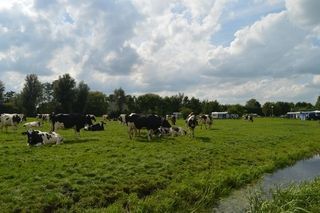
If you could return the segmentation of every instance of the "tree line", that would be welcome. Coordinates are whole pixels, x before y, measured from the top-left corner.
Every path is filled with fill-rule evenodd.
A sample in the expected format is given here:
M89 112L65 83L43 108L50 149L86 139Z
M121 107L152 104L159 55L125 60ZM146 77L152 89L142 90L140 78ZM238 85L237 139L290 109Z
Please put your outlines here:
M120 114L133 112L142 113L155 113L161 115L171 114L174 112L181 112L184 117L191 112L208 114L214 111L226 111L230 113L241 115L249 113L255 113L262 116L279 116L291 111L302 111L320 109L320 95L314 105L306 102L267 102L262 105L254 98L247 101L245 105L237 104L221 104L216 100L200 100L194 97L188 97L181 93L171 96L162 97L156 94L150 93L138 96L129 95L121 88L115 89L112 94L107 95L99 91L91 91L88 85L81 80L78 84L69 74L65 74L52 82L41 83L36 74L30 74L26 76L24 86L21 92L17 93L13 91L6 91L4 83L0 80L0 113L7 113L22 112L28 116L34 116L38 113L48 113L55 112L72 113L70 112L93 114L100 116L103 114L108 114L112 117L116 117Z

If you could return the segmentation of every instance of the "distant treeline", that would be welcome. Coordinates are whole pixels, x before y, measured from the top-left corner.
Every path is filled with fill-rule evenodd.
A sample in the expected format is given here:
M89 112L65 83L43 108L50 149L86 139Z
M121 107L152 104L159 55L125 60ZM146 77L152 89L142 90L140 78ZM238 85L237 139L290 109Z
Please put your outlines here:
M61 75L56 81L43 83L39 81L36 74L26 75L24 87L20 93L5 90L4 82L0 81L0 113L5 113L22 112L28 116L34 116L38 113L62 112L67 113L72 112L94 114L98 116L105 114L112 116L117 116L122 113L136 112L139 113L155 113L161 115L170 114L174 112L181 112L184 117L192 111L197 114L200 113L210 113L214 111L225 111L236 114L242 115L248 113L255 113L264 116L279 116L285 114L290 111L300 111L320 109L320 95L315 104L303 102L291 103L293 102L267 102L262 105L254 98L247 101L245 105L235 104L227 105L221 104L216 100L200 100L194 97L191 98L180 93L178 95L162 97L156 94L149 93L138 96L127 95L122 88L115 89L113 93L108 95L98 91L91 91L88 85L82 81L78 83L68 74Z

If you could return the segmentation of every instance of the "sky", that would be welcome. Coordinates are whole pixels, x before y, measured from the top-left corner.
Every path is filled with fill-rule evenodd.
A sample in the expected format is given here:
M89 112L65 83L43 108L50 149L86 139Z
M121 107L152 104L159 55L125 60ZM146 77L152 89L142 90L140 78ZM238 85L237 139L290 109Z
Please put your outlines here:
M67 72L78 82L83 80L91 89L110 94L115 89L122 87L127 94L136 95L155 93L165 97L181 93L204 100L217 100L223 104L244 103L253 97L262 103L269 101L288 101L293 102L304 101L315 103L320 91L320 0L155 0L0 0L0 78L5 84L6 90L20 91L23 87L25 76L32 73L37 74L41 82L51 82Z

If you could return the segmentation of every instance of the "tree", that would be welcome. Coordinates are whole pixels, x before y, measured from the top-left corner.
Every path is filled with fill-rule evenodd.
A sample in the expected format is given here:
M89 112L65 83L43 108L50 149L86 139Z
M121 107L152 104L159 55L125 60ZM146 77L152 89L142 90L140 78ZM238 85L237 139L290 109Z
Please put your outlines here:
M200 100L194 97L192 97L186 107L192 109L192 111L196 114L202 113L201 112L201 104Z
M320 97L319 95L315 104L315 108L318 110L320 110Z
M37 113L49 113L53 112L58 104L54 99L53 84L48 82L42 84L43 91L42 95L41 102L39 105L37 109Z
M42 84L43 90L43 94L42 101L48 103L53 101L54 97L53 84L48 82Z
M264 115L265 116L271 116L274 112L272 111L276 110L274 108L275 104L272 102L266 102L262 107L262 112Z
M262 111L261 110L261 106L259 102L255 99L249 99L251 100L247 101L245 107L248 113L255 113L261 115Z
M221 110L221 107L218 101L217 100L213 101L211 101L205 100L207 101L203 101L202 104L202 112L206 114L210 114L212 112L217 112Z
M4 99L4 94L5 88L4 84L0 79L0 105L3 103Z
M294 104L293 103L285 102L276 102L273 110L273 114L276 116L279 116L284 115L288 112L289 112L294 108Z
M163 113L162 107L163 105L162 100L160 96L156 94L148 93L149 94L142 95L137 98L137 105L138 111L144 113L149 114L154 113L158 114L163 115L164 111Z
M126 100L125 91L121 88L117 89L115 89L113 95L114 100L117 110L119 113L120 114L125 112L123 111L125 111L127 107L126 106Z
M313 110L314 108L314 107L311 103L303 102L297 102L294 107L296 111L304 111Z
M96 91L94 92L90 92L89 90L88 95L88 99L87 103L86 112L88 114L93 114L97 116L100 116L106 113L108 108L108 105L106 95L101 92Z
M73 110L74 112L83 113L85 112L87 105L89 90L90 90L89 86L82 81L78 84L78 86L75 90L75 99L76 97L74 104Z
M227 109L228 113L233 114L239 114L237 115L241 116L243 115L245 111L245 107L239 104L234 104L236 105L228 105Z
M75 98L75 93L76 95L75 89L76 81L68 74L64 74L63 77L59 76L59 79L54 81L53 84L53 90L54 98L58 103L59 105L56 110L57 111L68 113L73 111L72 107L73 105L73 101Z
M27 116L34 116L36 113L36 109L38 104L40 103L42 95L42 85L38 78L36 74L31 74L26 76L25 81L24 87L21 93L21 98L22 104L24 111Z

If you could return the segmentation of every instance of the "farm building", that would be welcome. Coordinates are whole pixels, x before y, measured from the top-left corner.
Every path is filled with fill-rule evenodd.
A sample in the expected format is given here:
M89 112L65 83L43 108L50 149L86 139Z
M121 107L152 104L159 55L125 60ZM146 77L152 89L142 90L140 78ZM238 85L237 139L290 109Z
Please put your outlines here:
M211 115L213 119L230 119L228 118L232 119L239 118L239 115L237 114L231 114L227 112L212 112Z

